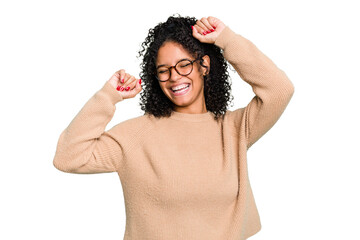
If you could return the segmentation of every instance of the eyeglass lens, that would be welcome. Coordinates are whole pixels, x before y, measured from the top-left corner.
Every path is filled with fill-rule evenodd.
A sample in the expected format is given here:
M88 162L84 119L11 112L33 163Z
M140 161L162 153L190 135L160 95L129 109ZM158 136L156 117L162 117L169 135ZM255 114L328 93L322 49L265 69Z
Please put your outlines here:
M179 75L185 76L191 73L192 69L192 61L186 59L180 61L175 65L175 69ZM165 81L169 79L171 74L171 70L170 70L172 67L163 66L157 69L157 76L160 81Z

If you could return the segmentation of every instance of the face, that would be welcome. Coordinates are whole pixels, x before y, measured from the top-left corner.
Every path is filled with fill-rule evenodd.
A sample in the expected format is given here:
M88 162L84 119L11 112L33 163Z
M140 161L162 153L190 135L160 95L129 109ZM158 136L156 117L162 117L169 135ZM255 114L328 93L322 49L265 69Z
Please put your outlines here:
M159 82L160 87L166 96L171 100L174 105L174 110L178 112L187 113L206 113L206 109L204 93L204 82L203 77L207 70L206 68L200 65L200 60L193 62L193 70L189 75L185 76L179 75L174 68L170 68L171 75L169 80L165 82ZM179 43L173 42L165 42L158 51L156 66L162 65L169 66L173 66L181 60L183 59L196 60ZM208 56L204 56L204 63L210 70L210 60ZM182 85L186 88L179 91L173 88Z

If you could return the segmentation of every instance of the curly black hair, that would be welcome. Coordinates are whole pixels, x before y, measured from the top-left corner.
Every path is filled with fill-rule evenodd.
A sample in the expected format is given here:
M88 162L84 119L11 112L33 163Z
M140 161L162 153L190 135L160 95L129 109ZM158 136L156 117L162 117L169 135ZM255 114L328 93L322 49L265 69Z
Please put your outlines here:
M228 106L233 99L231 92L231 83L229 82L228 63L224 57L220 48L214 44L203 43L192 36L192 26L196 24L197 19L193 17L181 17L178 13L178 16L173 15L168 18L166 22L160 24L149 30L148 35L145 40L141 45L142 49L138 53L138 58L143 56L143 60L140 65L141 71L139 75L143 82L143 90L140 94L140 105L142 110L146 113L154 115L156 117L166 117L170 116L174 109L174 105L163 92L155 75L157 54L159 49L164 42L171 41L179 43L195 58L201 58L207 54L210 58L210 67L211 71L204 78L204 92L206 109L214 114L217 121L220 116L225 116ZM204 68L203 60L201 59L200 63Z

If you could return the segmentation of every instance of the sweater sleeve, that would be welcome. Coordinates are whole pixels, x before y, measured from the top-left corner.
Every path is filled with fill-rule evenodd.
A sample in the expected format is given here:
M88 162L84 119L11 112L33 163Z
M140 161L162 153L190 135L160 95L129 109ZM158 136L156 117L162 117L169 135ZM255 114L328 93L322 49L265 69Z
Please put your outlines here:
M249 40L240 35L235 33L227 26L221 33L216 40L215 44L223 50L223 55L234 68L243 80L250 84L255 95L248 105L244 108L237 109L233 113L236 120L241 121L244 117L245 125L245 133L248 149L271 128L275 124L282 114L293 95L294 91L294 86L285 73L280 69Z
M62 132L58 141L55 156L53 160L53 165L60 171L72 173L95 173L112 172L117 171L122 157L122 150L120 145L112 133L113 128L106 132L104 131L106 126L110 121L114 115L116 103L123 100L121 96L117 92L110 83L106 82L102 88L92 96L63 132Z

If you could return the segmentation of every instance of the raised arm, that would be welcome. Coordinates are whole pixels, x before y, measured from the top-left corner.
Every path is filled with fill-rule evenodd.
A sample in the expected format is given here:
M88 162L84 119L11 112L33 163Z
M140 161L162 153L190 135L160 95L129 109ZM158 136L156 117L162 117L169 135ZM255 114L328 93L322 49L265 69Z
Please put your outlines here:
M245 127L248 149L275 124L282 114L293 95L294 91L294 86L285 73L280 69L265 55L250 41L240 35L236 34L228 27L226 27L215 43L224 50L224 56L233 66L243 80L250 84L255 94L254 98L250 102L244 109L239 109L245 119Z
M275 124L282 114L293 95L294 91L294 86L284 72L280 69L249 40L240 35L235 33L227 26L221 25L221 32L216 35L213 34L218 30L218 26L213 33L210 29L209 34L197 37L205 39L207 38L214 41L213 43L222 49L224 56L228 61L232 65L243 80L250 84L255 94L254 98L250 102L245 108L238 109L233 112L238 120L245 118L245 133L247 140L247 148L249 148ZM209 23L211 25L216 26L218 19L212 20L210 16Z
M116 109L115 104L127 98L135 96L141 89L140 83L134 78L127 75L121 77L119 71L112 76L99 91L94 94L75 117L68 126L61 134L58 142L53 164L58 170L71 173L100 173L117 171L122 157L122 149L120 143L116 140L114 127L105 133L105 128L112 118ZM120 89L122 87L129 87L128 91ZM124 84L119 80L124 78ZM120 86L116 91L117 84Z

